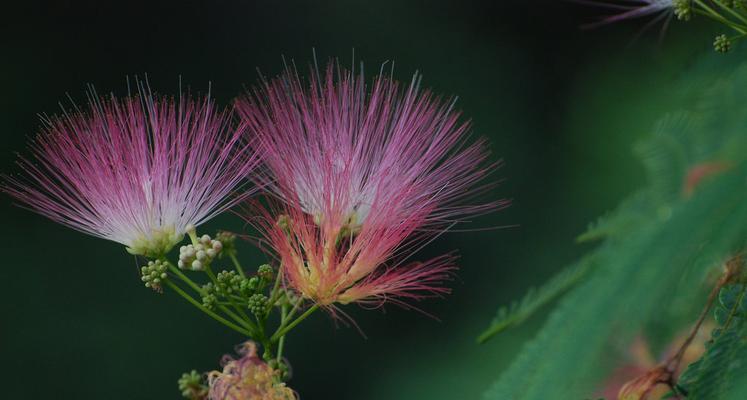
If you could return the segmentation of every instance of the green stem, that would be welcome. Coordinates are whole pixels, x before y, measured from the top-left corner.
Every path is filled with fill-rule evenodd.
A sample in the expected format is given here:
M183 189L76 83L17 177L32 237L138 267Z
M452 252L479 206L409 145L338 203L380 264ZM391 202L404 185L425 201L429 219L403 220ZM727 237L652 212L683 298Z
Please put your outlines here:
M226 297L234 301L234 303L238 305L242 305L247 306L246 299L242 297L237 295L231 294Z
M242 308L237 305L234 300L229 297L229 301L236 312L231 311L229 308L224 305L219 305L219 308L237 322L244 326L252 332L257 332L258 328L251 320L251 318L244 312ZM205 271L211 281L212 281L216 288L218 287L218 283L217 278L213 272L209 265L205 267Z
M177 276L194 290L203 296L203 292L200 286L187 277L181 270L172 264L166 260L169 270Z
M252 331L256 331L256 328L252 322L250 317L238 303L230 296L228 296L229 304L223 304L222 303L221 307L225 307L229 305L240 315L241 320L245 322Z
M247 277L246 276L243 269L240 264L234 252L229 252L229 257L238 273L243 277Z
M740 27L732 22L722 17L718 14L715 15L705 11L701 10L695 10L698 14L709 18L730 28L740 33L744 33L744 30Z
M284 347L284 344L286 336L284 335L279 339L278 346L278 347L276 359L279 364L282 360L282 355Z
M303 302L303 298L301 298L299 297L298 301L295 303L293 307L290 311L286 318L287 319L289 319L293 317L299 308L302 302ZM281 328L283 325L284 324L281 324Z
M741 33L745 33L745 28L740 26L729 20L713 9L704 3L700 0L694 0L695 3L703 9L701 10L695 9L696 12L700 14L710 18L727 26Z
M272 336L270 340L272 342L276 342L302 321L310 315L319 308L317 304L315 304L308 309L302 314L297 318L286 326L278 329Z
M747 18L746 18L742 15L736 11L729 7L728 7L720 1L716 0L718 1L713 2L720 7L722 9L730 14L735 18L741 21L743 22L741 23L747 24Z
M252 336L249 331L229 321L205 307L193 298L182 289L174 283L167 279L163 281L173 290L179 294L196 307L217 321L234 330L246 336Z
M282 266L278 268L277 276L271 293L271 296L269 304L270 307L274 306L278 299L280 294L278 289L279 289L281 278L282 270Z
M199 242L196 232L196 228L194 229L188 230L187 233L189 237L192 244L193 245L197 245Z
M230 310L225 306L219 305L219 307L224 313L230 317L235 321L240 324L244 326L252 332L256 330L256 328L250 320L246 320L240 317L235 313ZM252 336L254 335L249 335Z
M283 350L286 336L284 334L279 340L278 344L277 357L277 362L280 363L282 359ZM288 305L284 303L281 309L281 326L285 323L288 316Z
M258 330L258 334L256 340L261 343L264 350L262 357L265 361L269 361L273 358L272 353L272 345L271 341L267 337L265 331L265 326L264 321L257 317Z
M201 287L194 282L175 266L169 262L167 262L169 270L172 272L194 290L201 296L203 296L204 292ZM245 327L250 333L256 330L256 328L249 319L243 319L223 305L219 305L219 308L237 323Z
M212 271L210 267L211 266L205 266L205 271L207 275L211 281L215 286L217 289L218 283L217 279L215 275Z

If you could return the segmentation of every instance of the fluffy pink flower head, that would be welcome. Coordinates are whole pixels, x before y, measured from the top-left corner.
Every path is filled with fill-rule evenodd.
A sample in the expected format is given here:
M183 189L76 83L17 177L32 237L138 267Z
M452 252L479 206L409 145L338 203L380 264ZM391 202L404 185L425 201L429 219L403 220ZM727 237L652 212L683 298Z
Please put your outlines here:
M167 252L182 239L188 226L203 223L239 200L241 196L234 197L229 195L256 164L258 158L247 152L248 145L243 139L244 133L232 124L232 113L217 109L210 97L196 98L181 96L177 99L154 96L141 86L139 94L118 99L113 96L104 98L91 92L87 109L43 119L43 129L30 143L31 159L20 157L18 163L23 172L17 176L7 176L1 188L24 206L62 224L88 234L121 243L133 254L156 257Z
M386 77L378 77L368 86L363 76L331 64L324 75L312 68L310 81L306 84L290 69L276 79L265 81L252 93L239 100L237 106L249 131L255 136L265 156L266 172L260 180L281 200L280 219L273 219L273 213L267 212L257 225L264 231L280 260L286 283L306 297L324 306L339 303L361 302L379 304L386 299L398 302L428 295L448 293L442 284L454 267L454 256L447 255L421 263L406 263L408 257L426 241L466 217L491 211L501 203L474 203L475 198L489 186L480 183L496 165L485 163L487 155L483 140L467 143L468 123L460 122L452 101L444 101L419 88L420 78L416 75L410 84L404 86Z

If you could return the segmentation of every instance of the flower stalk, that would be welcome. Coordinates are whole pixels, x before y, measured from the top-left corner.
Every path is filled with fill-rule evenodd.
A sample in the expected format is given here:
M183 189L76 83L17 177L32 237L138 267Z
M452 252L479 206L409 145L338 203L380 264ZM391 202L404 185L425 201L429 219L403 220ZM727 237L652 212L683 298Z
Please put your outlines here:
M288 333L316 310L319 306L313 305L297 318L293 319L303 302L303 298L290 294L282 284L282 269L275 271L267 264L260 266L254 276L247 276L240 264L235 249L227 254L235 271L223 271L216 274L212 263L207 263L199 270L187 267L181 268L162 256L143 269L145 285L153 288L152 270L161 265L160 269L168 272L167 276L159 281L199 310L225 326L253 341L262 345L263 349L262 358L267 361L273 360L280 364L285 344L285 337ZM187 231L190 242L194 245L211 240L207 235L198 237L194 228ZM280 311L278 326L270 330L273 334L268 334L268 322L274 309ZM203 275L208 283L201 285L185 272ZM177 281L182 283L188 290L178 286ZM261 293L267 289L267 296ZM197 298L202 298L202 303Z
M316 304L307 309L304 313L294 320L285 326L281 326L271 338L271 342L277 342L282 338L291 330L301 322L316 311L320 307Z
M172 282L167 280L166 283L169 287L185 299L191 304L211 317L217 321L230 328L242 334L251 337L252 333L227 320L216 313L208 309L198 302L183 290L176 285Z

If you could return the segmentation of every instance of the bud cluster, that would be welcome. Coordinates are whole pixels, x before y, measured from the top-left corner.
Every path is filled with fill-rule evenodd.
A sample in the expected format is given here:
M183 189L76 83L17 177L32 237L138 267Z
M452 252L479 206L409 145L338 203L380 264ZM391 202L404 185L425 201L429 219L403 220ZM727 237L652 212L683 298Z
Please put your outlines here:
M195 370L190 371L192 372L182 374L181 378L178 381L178 386L182 396L190 400L203 400L207 398L208 392L208 387L203 382L202 376Z
M215 287L212 283L208 283L202 286L203 295L202 298L202 303L205 308L212 309L218 301L218 298L216 294Z
M217 274L215 283L208 283L202 286L203 293L202 300L204 306L208 308L212 308L218 300L218 297L226 298L232 295L239 295L243 292L242 288L247 287L248 279L239 275L234 271L227 271L223 270Z
M269 301L268 297L265 294L258 293L251 296L248 300L248 307L252 313L256 316L260 318L264 317L266 315Z
M246 278L242 277L234 271L223 271L218 273L216 277L217 284L216 285L215 290L219 295L226 296L233 294L238 294L241 289L241 284Z
M689 21L691 18L693 13L691 1L689 0L673 0L672 4L675 16L678 20L685 21Z
M163 280L167 278L167 265L159 260L149 261L147 265L141 267L141 279L145 284L145 286L159 292L162 290L161 284Z
M181 269L190 269L196 271L202 271L220 253L223 248L223 245L221 241L211 239L209 235L204 235L197 240L198 243L180 247L180 252L178 266Z
M257 272L257 276L261 279L265 280L265 282L271 282L274 276L274 271L272 267L268 264L264 264L259 266Z
M619 3L632 3L629 5L621 6L613 5L614 1L602 2L594 2L582 1L595 6L610 6L621 11L602 19L601 22L589 24L591 26L642 17L657 15L650 23L651 24L666 18L665 29L671 16L675 17L678 21L686 22L698 16L705 16L733 32L731 36L720 34L714 38L713 47L717 52L724 53L731 51L735 42L744 39L747 35L747 0L713 0L709 1L693 0L620 0ZM351 215L349 223L354 225L358 217L355 212Z
M260 278L255 276L244 280L240 284L240 293L245 296L249 296L253 294L259 290L261 282Z
M272 281L275 275L273 268L269 264L264 264L258 267L256 275L249 277L242 276L235 271L222 271L217 274L214 281L206 284L202 286L202 304L211 310L219 300L226 300L247 306L252 313L259 317L267 315L269 299L266 295L261 293Z
M731 41L726 35L722 34L718 36L716 36L716 37L713 44L714 45L714 49L719 52L724 53L729 51L731 47Z
M222 243L223 248L222 252L220 252L219 256L222 256L223 254L234 255L236 254L236 245L235 247L236 236L235 234L227 231L219 231L216 235L215 241L216 240Z

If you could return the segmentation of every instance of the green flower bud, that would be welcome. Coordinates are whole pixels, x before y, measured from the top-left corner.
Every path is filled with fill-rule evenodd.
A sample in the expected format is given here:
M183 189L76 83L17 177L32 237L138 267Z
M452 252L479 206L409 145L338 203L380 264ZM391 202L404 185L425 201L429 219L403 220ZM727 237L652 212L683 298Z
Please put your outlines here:
M678 20L684 21L688 21L691 19L693 12L692 7L691 0L673 0L672 4L674 11L674 13Z
M248 307L253 314L259 318L266 316L268 301L269 301L268 297L263 294L258 293L251 296L248 300Z
M141 267L141 281L144 282L145 287L150 288L158 292L162 292L161 282L168 277L167 272L167 265L158 259L154 261L149 261L147 265Z
M258 277L265 280L267 282L273 281L272 280L274 275L274 271L272 267L268 264L263 264L258 267L257 274Z
M260 281L258 277L254 277L247 279L243 280L240 285L240 293L245 296L250 296L256 292L259 288Z
M202 286L203 295L202 298L202 302L203 306L209 309L213 309L218 300L216 294L215 296L216 291L215 287L212 283L208 283Z
M215 295L211 294L207 294L202 297L202 304L205 308L209 309L213 309L214 308L216 303L217 303L217 298Z
M220 295L225 297L231 294L239 293L241 289L241 282L247 279L239 275L234 271L224 271L219 272L216 277L217 283L216 288L216 292Z
M190 371L192 372L182 374L181 378L178 381L178 386L182 396L190 400L203 400L207 398L208 392L208 387L203 383L202 376L195 370Z
M233 233L225 231L219 231L216 235L216 240L222 244L220 246L222 251L219 251L219 257L222 257L223 254L234 255L236 254L236 247L235 245L236 235Z
M715 50L718 52L724 53L729 51L731 47L731 42L727 36L723 34L717 36L716 37L713 44Z

